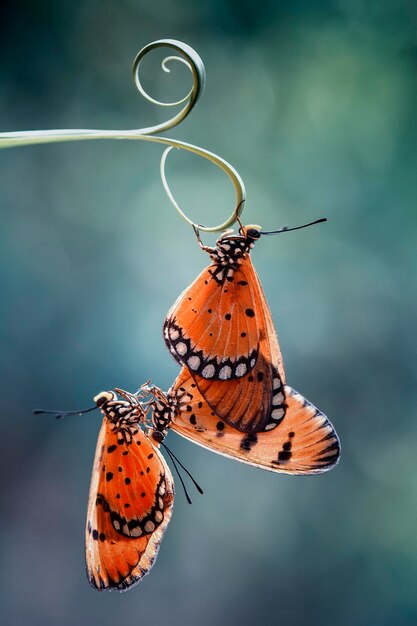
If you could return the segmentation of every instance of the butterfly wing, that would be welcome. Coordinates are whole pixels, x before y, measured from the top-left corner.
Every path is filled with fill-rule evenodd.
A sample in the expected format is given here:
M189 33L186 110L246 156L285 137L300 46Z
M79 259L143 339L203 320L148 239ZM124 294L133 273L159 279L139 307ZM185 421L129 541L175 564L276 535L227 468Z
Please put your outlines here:
M194 375L194 381L203 399L207 403L217 416L233 427L243 432L256 432L273 429L278 425L284 416L286 411L285 388L277 371L261 354L258 358L255 367L241 379L226 382L218 381L209 381L198 376Z
M219 281L218 266L213 264L204 270L200 275L179 297L167 315L164 326L164 335L168 348L179 363L186 366L193 372L204 378L212 380L227 380L242 377L254 367L259 353L261 339L272 332L271 341L273 345L265 343L265 347L283 379L283 366L273 326L266 322L263 309L266 304L265 299L249 255L246 256L236 270L227 270L227 274Z
M236 269L220 281L214 264L205 270L190 287L183 292L168 314L164 329L165 340L171 352L178 361L189 368L203 397L221 419L238 429L247 432L255 432L274 428L285 412L284 384L285 376L282 358L271 316L260 282L248 254ZM270 419L274 411L277 418Z
M173 419L171 426L173 430L191 441L220 454L267 470L292 474L312 474L324 472L332 468L338 461L340 453L340 445L338 437L332 425L325 415L289 386L285 385L287 408L285 416L277 427L270 432L248 433L240 432L219 419L205 402L189 374L183 369L170 394L179 392L187 395L187 405L182 408Z
M138 426L128 443L120 434L113 432L105 416L98 440L91 483L87 516L86 537L86 559L88 580L96 590L125 590L138 582L150 569L157 555L161 540L172 514L174 491L172 475L162 456L157 448Z

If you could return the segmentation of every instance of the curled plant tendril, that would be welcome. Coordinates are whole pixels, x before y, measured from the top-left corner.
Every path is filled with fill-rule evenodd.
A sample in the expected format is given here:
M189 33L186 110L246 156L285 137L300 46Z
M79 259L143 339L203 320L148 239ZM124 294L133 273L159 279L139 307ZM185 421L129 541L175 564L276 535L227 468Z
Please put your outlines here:
M167 107L177 106L186 102L186 105L179 113L169 120L161 124L148 128L137 131L141 134L154 134L159 133L174 127L187 117L198 101L204 90L205 84L205 69L202 61L199 55L189 46L181 42L166 39L168 40L159 40L149 44L142 49L135 58L133 65L133 79L138 90L145 99L154 104ZM152 97L146 92L141 83L139 76L140 65L144 57L151 51L160 47L169 47L182 54L182 57L172 56L165 57L162 61L161 66L165 73L171 73L166 63L174 60L184 64L191 72L193 76L193 85L190 91L179 101L166 103L157 100Z
M229 177L235 188L237 201L236 208L230 217L224 223L219 226L213 227L208 227L194 222L185 214L176 201L168 184L165 171L166 158L174 146L166 148L161 158L160 167L160 173L162 182L166 193L169 199L181 217L195 229L206 232L215 232L226 229L237 221L243 210L246 197L245 192L244 185L238 173L229 163L213 153L203 150L199 148L192 151L210 161L225 172Z
M143 97L154 104L161 106L178 106L185 103L184 107L174 116L161 124L141 129L120 130L72 129L29 131L24 131L0 133L0 148L6 148L45 143L96 139L126 139L147 141L167 145L171 147L164 152L161 162L161 175L163 184L169 198L183 219L200 230L207 232L215 232L224 230L236 222L243 209L246 196L245 187L237 171L226 161L217 155L194 145L181 141L155 135L174 127L183 121L195 106L204 90L205 82L205 68L199 55L188 45L176 40L163 39L151 43L144 47L135 58L133 66L133 76L136 87ZM167 154L173 147L191 152L210 161L222 169L229 177L235 189L236 195L236 207L233 212L225 222L219 225L211 227L194 224L179 207L168 186L165 175L164 166ZM170 73L168 63L174 61L184 64L191 72L193 76L193 86L186 96L175 102L161 102L151 97L142 86L139 76L140 65L145 55L152 50L161 47L169 47L182 56L171 55L164 58L161 64L163 72Z
M140 81L138 72L139 68L139 64L136 67L136 75L134 74L135 83L137 87L140 92L148 101L153 103L159 106L164 106L168 107L175 106L182 104L189 99L192 94L192 88L188 93L188 94L181 99L177 101L173 102L165 102L159 101L150 96L145 90L142 85ZM175 61L183 63L185 65L191 70L190 64L184 59L180 57L173 56L169 56L162 59L161 66L164 72L171 73L171 71L167 65L167 62L175 60Z

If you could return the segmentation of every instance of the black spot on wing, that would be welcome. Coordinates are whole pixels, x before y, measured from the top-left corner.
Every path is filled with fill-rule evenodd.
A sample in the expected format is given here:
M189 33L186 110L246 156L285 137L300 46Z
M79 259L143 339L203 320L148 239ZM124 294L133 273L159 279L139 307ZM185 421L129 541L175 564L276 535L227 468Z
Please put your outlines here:
M283 443L282 449L278 452L278 455L277 460L272 460L272 463L275 464L279 465L279 464L287 462L291 459L292 455L291 448L292 450L292 444L291 440L289 440Z
M247 435L242 439L240 444L240 448L242 451L249 452L253 446L257 444L258 438L256 433L252 433Z

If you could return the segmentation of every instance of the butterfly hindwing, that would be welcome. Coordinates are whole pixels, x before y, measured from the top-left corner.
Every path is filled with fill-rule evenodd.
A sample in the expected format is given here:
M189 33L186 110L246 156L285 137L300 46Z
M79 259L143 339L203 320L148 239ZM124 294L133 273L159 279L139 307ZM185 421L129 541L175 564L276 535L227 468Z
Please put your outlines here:
M216 415L230 425L243 432L256 432L274 429L284 416L286 407L284 386L279 375L273 366L261 353L254 368L241 379L230 381L226 384L220 381L209 381L197 376L193 376L196 385L205 402L209 405Z
M183 370L170 393L173 398L179 393L187 395L187 404L178 411L171 424L173 430L193 442L225 456L268 470L292 474L313 474L327 471L338 462L340 451L339 439L332 425L325 415L290 387L285 385L285 393L287 405L285 416L275 429L270 432L244 433L238 431L213 414L194 384L192 378Z
M170 471L157 447L136 423L122 432L115 429L106 412L98 440L90 489L86 531L86 551L87 573L90 584L98 590L124 590L136 583L149 571L156 557L162 537L171 517L174 492L173 481Z

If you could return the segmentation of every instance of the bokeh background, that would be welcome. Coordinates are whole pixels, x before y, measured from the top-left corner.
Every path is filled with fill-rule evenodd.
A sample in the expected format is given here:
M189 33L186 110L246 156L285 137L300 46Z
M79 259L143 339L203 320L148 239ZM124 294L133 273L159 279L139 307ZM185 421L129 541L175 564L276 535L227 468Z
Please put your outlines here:
M310 625L415 625L417 621L417 384L416 135L417 4L403 0L246 1L139 0L23 1L3 7L0 47L0 118L3 131L48 128L133 128L161 122L168 113L141 100L130 79L131 62L140 47L160 37L180 38L196 48L205 61L208 78L206 93L189 119L169 135L206 147L227 159L241 172L249 194L243 219L271 229L328 216L327 225L260 241L252 253L277 325L289 382L330 416L340 435L344 449L339 466L327 475L301 478L275 475L230 461L170 435L168 442L206 490L190 507L178 489L174 514L154 570L138 587L126 594L99 594L89 588L84 573L83 533L90 472L100 418L96 413L57 422L47 416L31 416L32 407L71 408L89 406L94 393L117 385L132 390L149 378L167 389L179 370L162 343L161 323L172 302L208 261L197 247L191 230L175 213L164 194L158 173L161 146L135 142L91 142L13 149L0 153L1 193L1 456L1 612L4 625L180 624L190 626L273 624ZM197 220L214 223L232 211L234 194L222 172L194 157L176 152L167 164L169 180L180 203ZM155 97L168 99L183 95L190 81L182 65L170 77L160 72L157 52L144 67L144 84Z

